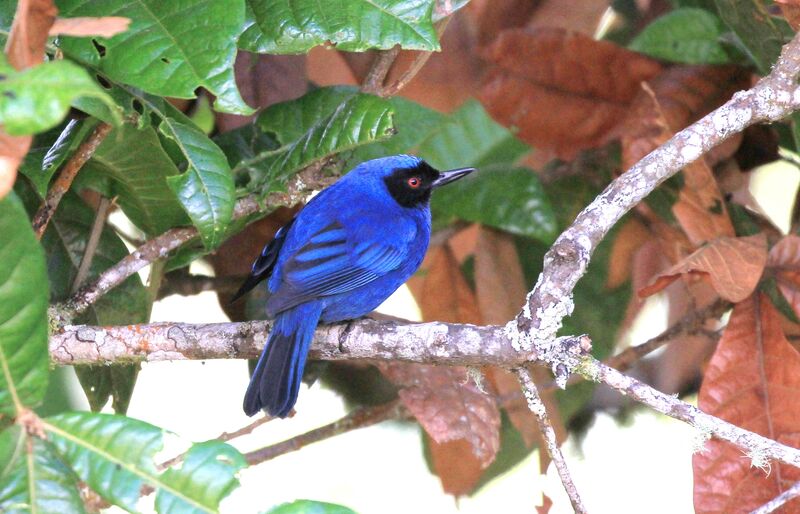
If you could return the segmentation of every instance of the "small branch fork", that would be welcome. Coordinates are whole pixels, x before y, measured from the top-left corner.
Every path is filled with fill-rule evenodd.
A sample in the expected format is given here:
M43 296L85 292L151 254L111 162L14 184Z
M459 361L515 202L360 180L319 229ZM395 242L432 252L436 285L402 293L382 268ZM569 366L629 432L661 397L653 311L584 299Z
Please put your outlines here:
M800 108L800 90L796 81L800 68L800 35L787 44L771 73L752 88L736 94L729 102L680 132L609 185L559 237L545 257L543 270L521 313L504 328L436 323L415 324L385 323L367 320L318 329L313 357L325 359L398 359L415 362L467 365L497 365L516 369L534 360L551 368L562 386L573 372L607 385L657 411L695 426L703 433L729 442L751 454L756 453L800 468L800 450L773 441L709 415L680 400L660 392L590 357L585 350L586 337L555 337L565 317L573 312L572 291L585 272L594 250L616 222L662 182L724 140L755 123L777 121ZM136 339L126 327L68 327L51 338L51 354L57 363L165 359L255 356L270 324L251 323L208 325L160 324L139 326L149 337ZM137 270L196 237L195 229L174 229L145 244L99 277L97 282L82 289L65 307L65 313L79 312ZM547 446L578 512L583 509L558 448ZM524 374L520 376L530 405L546 432L548 418L536 400L538 393L529 385ZM237 217L258 211L250 197L237 204ZM383 70L376 70L367 76L377 83ZM388 56L377 60L382 66L392 59ZM210 345L211 338L219 338L219 344Z

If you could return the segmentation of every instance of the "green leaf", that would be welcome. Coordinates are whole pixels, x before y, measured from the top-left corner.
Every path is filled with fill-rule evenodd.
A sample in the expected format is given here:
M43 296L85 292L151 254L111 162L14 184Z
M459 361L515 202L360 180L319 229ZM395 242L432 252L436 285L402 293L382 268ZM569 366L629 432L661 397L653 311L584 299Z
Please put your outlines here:
M558 233L555 213L537 175L530 169L522 168L488 167L479 170L459 181L436 190L432 198L432 210L435 217L454 217L499 228L511 233L531 237L545 243L552 243Z
M254 124L248 124L236 129L219 134L213 138L214 143L217 144L226 156L230 166L234 167L243 161L252 159L261 153L276 150L279 146L278 142L269 134L265 133Z
M67 513L80 514L85 512L83 501L79 493L77 477L59 458L50 444L42 439L28 435L18 425L0 433L0 457L12 457L6 460L0 459L3 467L0 471L0 512L9 514L18 513L62 514Z
M422 106L414 102L401 97L392 97L389 101L395 112L394 121L396 130L396 134L387 140L370 144L359 148L354 153L352 161L361 162L366 160L399 154L412 152L445 122L446 116L436 111Z
M244 466L244 457L229 445L218 442L201 443L190 448L181 467L158 473L154 456L162 449L165 432L149 424L127 417L79 412L72 412L48 418L43 423L49 439L64 459L75 471L80 478L105 499L131 512L135 511L141 488L145 484L157 489L156 508L160 514L192 512L217 512L219 503L236 485L235 473Z
M357 514L353 510L343 506L330 503L321 502L310 500L297 500L290 503L286 503L275 507L269 510L266 514Z
M479 167L484 165L511 164L530 151L529 147L520 141L508 130L495 122L477 101L471 99L450 116L443 118L442 123L429 134L418 150L419 154L433 166L439 169L446 169L467 166Z
M209 512L218 512L219 502L239 485L235 474L247 465L245 457L229 445L218 441L207 442L194 444L187 453L180 466L167 469L160 478L174 490L182 492L184 496L169 492L165 489L160 489L155 499L156 510L160 513L186 513L197 512L196 504L200 504ZM185 496L189 496L193 501L188 501Z
M126 124L110 133L81 171L80 175L82 183L112 179L107 194L118 198L118 203L130 220L148 235L157 235L175 226L187 225L189 220L177 198L168 187L168 178L179 174L178 169L163 149L155 130L149 126L141 130Z
M163 99L126 86L112 88L112 94L121 104L142 114L143 126L153 117L159 120L158 129L163 138L161 142L162 147L173 160L178 160L178 167L186 170L180 175L175 175L167 178L168 185L176 195L181 205L199 231L204 244L210 250L221 242L225 231L231 220L235 198L235 190L231 169L222 150L186 116Z
M393 121L394 111L389 102L382 98L361 93L355 93L339 104L327 116L324 108L318 111L319 117L301 117L305 121L315 120L305 131L283 130L279 124L272 121L273 115L279 120L285 120L287 107L302 110L306 101L316 106L323 105L314 100L316 92L293 101L273 106L265 110L258 118L258 125L265 131L277 131L278 138L284 146L276 150L260 154L255 158L239 164L235 169L247 171L251 177L249 188L264 194L277 189L291 175L315 162L369 143L386 139L395 133ZM290 142L284 138L298 135L297 139ZM325 103L325 108L333 106Z
M63 0L58 3L61 17L122 15L131 19L130 29L111 38L85 38L63 37L57 42L65 54L100 71L112 80L129 84L157 95L184 98L194 98L197 87L204 87L216 96L215 108L220 111L248 115L254 111L243 100L236 86L233 68L237 50L236 42L244 26L244 6L242 1L222 2L210 0L186 0L179 2L164 2L160 0Z
M108 402L110 397L112 401L112 407L117 414L125 414L129 405L138 374L141 368L140 363L128 364L102 365L94 366L88 365L74 366L76 374L89 402L90 407L93 412L100 412Z
M63 198L41 241L47 253L47 267L53 301L60 301L72 295L73 284L89 238L96 213L70 190ZM148 321L150 310L150 300L138 275L133 275L94 303L77 321L97 325L116 325L142 323ZM83 367L78 373L81 384L92 406L102 408L111 393L115 408L125 409L130 398L138 366L134 365ZM129 254L120 237L107 225L102 231L99 242L85 281L90 281ZM29 212L34 212L40 201L37 195L19 183L17 190L24 200Z
M71 191L64 195L41 240L46 253L48 274L51 291L51 300L55 302L68 298L72 293L72 285L86 247L96 213ZM147 322L150 310L147 294L138 275L134 274L95 303L79 318L79 322L97 325L116 325ZM89 281L128 255L127 247L111 228L105 226L102 231L86 280ZM41 199L32 191L19 181L16 190L23 200L29 213L35 212Z
M437 51L441 48L431 19L434 0L351 0L337 3L334 8L329 4L315 0L247 0L246 28L239 40L239 46L246 50L259 53L286 54L306 52L312 48L330 41L340 50L357 52L372 49L389 49L397 44L406 49Z
M0 60L0 123L10 135L25 135L43 132L57 125L67 113L73 100L79 97L91 97L110 105L114 104L111 99L90 77L86 70L75 64L68 61L59 61L47 62L23 71L15 71L2 56Z
M29 179L40 196L44 197L52 177L65 161L75 150L97 124L96 120L87 119L85 120L71 120L55 128L34 137L31 147L20 166L19 171Z
M785 21L771 16L763 2L750 0L715 0L719 15L723 22L738 36L746 51L762 75L768 74L772 65L778 58L782 45L792 37L793 32Z
M193 125L181 123L171 118L165 118L159 126L160 132L175 142L186 160L188 167L187 171L180 175L168 177L167 182L198 230L206 247L212 249L221 243L225 230L231 219L235 200L235 190L233 178L225 155L209 138Z
M725 30L720 18L705 10L696 8L682 8L663 15L648 25L630 44L629 48L653 57L670 61L689 64L729 64L731 60L721 38Z
M32 407L42 400L46 388L49 361L47 312L48 300L48 285L43 252L32 230L24 208L13 192L0 201L0 295L0 414L16 414L26 407Z

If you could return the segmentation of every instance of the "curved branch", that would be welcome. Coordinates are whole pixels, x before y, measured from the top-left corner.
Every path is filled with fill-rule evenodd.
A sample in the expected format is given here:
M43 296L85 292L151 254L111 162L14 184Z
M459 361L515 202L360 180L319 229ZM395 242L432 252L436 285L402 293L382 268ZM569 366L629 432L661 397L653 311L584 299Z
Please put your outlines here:
M615 180L588 206L579 214L571 226L562 233L545 256L543 270L534 289L528 296L526 304L514 322L508 325L509 336L514 339L515 346L527 350L537 348L545 361L552 367L562 364L557 380L563 384L578 361L554 344L557 331L561 328L563 318L572 313L572 290L586 271L593 252L612 227L632 208L641 201L661 183L731 136L756 123L780 120L800 107L800 92L796 79L800 70L800 35L785 46L772 72L750 89L736 94L725 104L678 133Z

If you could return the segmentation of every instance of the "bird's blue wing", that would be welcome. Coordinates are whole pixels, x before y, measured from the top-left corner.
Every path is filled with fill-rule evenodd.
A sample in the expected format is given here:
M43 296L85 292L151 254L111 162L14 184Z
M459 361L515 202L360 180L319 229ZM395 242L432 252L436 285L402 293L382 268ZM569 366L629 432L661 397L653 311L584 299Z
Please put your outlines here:
M370 282L398 268L407 257L408 246L402 243L394 245L385 241L369 241L355 242L341 224L333 222L311 236L306 244L299 248L295 254L285 262L282 271L282 284L269 300L270 311L277 312L311 299L347 292Z

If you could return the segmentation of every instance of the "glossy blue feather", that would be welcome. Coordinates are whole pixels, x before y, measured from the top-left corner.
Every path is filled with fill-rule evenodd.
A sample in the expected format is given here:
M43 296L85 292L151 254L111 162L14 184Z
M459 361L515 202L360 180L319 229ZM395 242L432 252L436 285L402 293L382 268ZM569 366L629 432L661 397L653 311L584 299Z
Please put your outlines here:
M328 323L356 318L370 313L411 276L421 263L429 243L431 222L428 201L434 183L441 175L416 157L404 155L366 161L312 199L266 248L252 268L260 274L247 280L250 285L268 276L267 313L276 320L245 397L245 412L250 416L263 407L272 415L284 417L290 413L295 402L313 332L319 322ZM406 174L423 177L428 188L417 193L410 188L406 197L404 182ZM404 195L398 200L397 191Z

